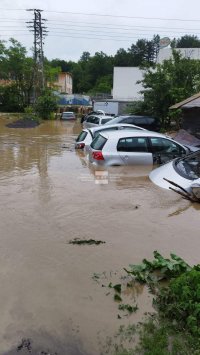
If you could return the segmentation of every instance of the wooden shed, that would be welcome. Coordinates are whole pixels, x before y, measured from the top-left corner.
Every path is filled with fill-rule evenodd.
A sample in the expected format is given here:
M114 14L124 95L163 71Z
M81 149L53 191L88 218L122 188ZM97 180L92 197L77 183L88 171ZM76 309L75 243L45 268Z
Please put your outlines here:
M185 100L178 103L170 107L170 109L181 109L182 111L182 128L192 134L196 135L200 138L200 93L198 93L190 97Z

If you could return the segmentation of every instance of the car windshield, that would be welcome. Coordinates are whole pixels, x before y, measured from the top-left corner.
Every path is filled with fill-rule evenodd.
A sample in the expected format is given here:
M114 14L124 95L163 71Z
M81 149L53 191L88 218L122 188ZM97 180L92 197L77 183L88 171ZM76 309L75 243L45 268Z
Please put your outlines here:
M106 125L115 124L122 122L121 121L121 117L117 117L110 120L110 121L106 123Z
M189 180L194 180L200 178L200 150L196 152L195 152L184 158L180 158L174 161L174 167L177 173L183 177Z

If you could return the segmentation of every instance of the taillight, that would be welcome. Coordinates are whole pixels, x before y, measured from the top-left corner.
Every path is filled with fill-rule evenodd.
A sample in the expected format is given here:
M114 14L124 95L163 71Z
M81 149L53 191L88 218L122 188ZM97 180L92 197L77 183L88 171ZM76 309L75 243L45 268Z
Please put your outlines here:
M79 143L78 145L77 143L77 148L82 149L85 147L85 143Z
M92 155L93 159L98 160L104 160L104 159L103 155L101 151L95 151L91 153L93 154Z

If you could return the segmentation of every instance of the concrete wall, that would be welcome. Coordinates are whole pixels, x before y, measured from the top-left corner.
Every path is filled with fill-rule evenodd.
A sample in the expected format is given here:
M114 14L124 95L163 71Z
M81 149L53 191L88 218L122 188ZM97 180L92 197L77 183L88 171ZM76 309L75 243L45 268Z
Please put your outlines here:
M200 60L200 48L176 48L177 52L178 50L184 58L196 59ZM161 63L160 64L165 60L167 60L171 58L172 56L172 49L170 48L163 48L159 51L157 59L157 63Z
M134 101L139 100L143 98L139 91L143 89L143 88L141 84L137 84L137 81L143 79L143 71L141 70L137 67L114 67L113 86L113 99L116 100L127 100Z

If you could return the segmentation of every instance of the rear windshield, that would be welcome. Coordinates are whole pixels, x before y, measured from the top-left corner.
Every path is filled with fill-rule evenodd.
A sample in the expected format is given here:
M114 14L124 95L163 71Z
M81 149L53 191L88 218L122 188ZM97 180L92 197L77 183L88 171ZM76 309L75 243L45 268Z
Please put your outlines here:
M86 131L82 131L79 135L76 140L77 142L84 141L88 133Z
M91 145L91 147L95 150L102 150L107 140L107 139L99 134L93 141Z
M174 161L174 167L177 173L183 177L189 180L194 180L200 178L200 151L196 152L183 159L178 159Z

